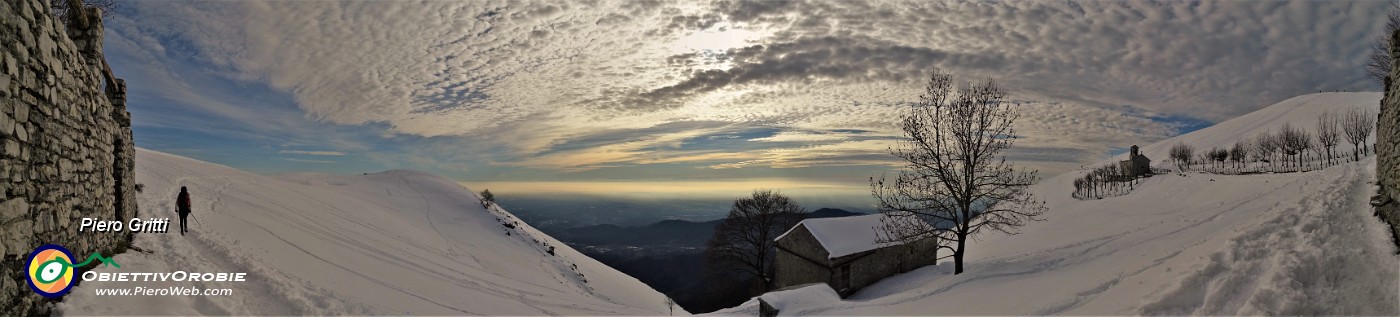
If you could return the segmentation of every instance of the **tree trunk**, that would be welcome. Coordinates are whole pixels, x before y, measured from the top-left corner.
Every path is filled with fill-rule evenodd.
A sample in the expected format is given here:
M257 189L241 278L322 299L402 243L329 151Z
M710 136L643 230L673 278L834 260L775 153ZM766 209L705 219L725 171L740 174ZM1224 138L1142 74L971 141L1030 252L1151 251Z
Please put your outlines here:
M958 240L956 250L954 251L955 275L962 273L964 270L963 262L964 256L964 249L966 238L966 234L960 231L957 236L958 236Z

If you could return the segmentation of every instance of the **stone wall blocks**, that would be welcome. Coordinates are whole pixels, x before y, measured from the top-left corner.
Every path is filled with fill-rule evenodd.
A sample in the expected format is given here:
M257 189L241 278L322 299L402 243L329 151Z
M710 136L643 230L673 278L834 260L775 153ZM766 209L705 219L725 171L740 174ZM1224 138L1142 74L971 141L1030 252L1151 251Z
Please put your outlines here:
M27 219L15 222L11 222L8 226L3 228L4 233L0 233L0 243L6 246L7 252L14 252L18 254L23 254L35 247L33 244L34 222Z
M8 115L0 112L0 136L7 136L12 134L16 125L16 121Z
M38 113L48 117L53 117L53 113L51 109L51 107L37 107L37 112ZM36 109L32 108L25 110L27 111L32 110L36 110ZM19 110L17 106L17 110L16 111L18 115ZM37 104L37 99L35 103Z
M33 10L29 1L20 1L18 12L24 19L24 21L34 21ZM27 30L28 26L24 24L22 30Z
M17 59L28 64L30 55L29 54L28 47L33 47L33 35L26 32L21 32L20 37L20 41L25 44L21 49L15 50ZM22 27L26 27L26 23L23 21L18 21L18 24Z
M6 74L12 76L17 76L19 75L18 71L18 67L15 56L10 54L5 54L4 59L5 57L6 69Z
M12 76L8 74L0 74L0 97L8 97L10 94L11 88L10 90L12 80L11 78Z
M0 14L7 16L13 16L14 12L14 8L8 2L0 1ZM6 21L0 21L0 25L7 26L11 24L10 22Z
M26 200L21 198L13 198L0 203L0 223L7 222L12 219L22 217L28 217L30 206Z
M5 139L4 144L4 150L3 154L8 157L19 157L21 153L20 149L19 144L16 140L12 139Z
M53 213L44 211L41 210L38 214L35 225L37 226L37 232L52 232L56 230L56 228Z
M117 205L133 214L138 210L134 200L130 132L123 94L108 95L101 87L102 31L100 27L86 30L64 30L48 13L47 1L37 0L7 0L0 3L0 40L8 44L0 48L0 260L14 260L7 254L28 252L37 243L60 243L79 253L114 249L124 241L119 235L84 235L65 229L80 217L109 215ZM39 298L24 290L21 275L12 265L0 265L0 316L48 313L52 305ZM122 173L113 175L113 136L129 145L117 149ZM123 192L122 197L114 197L115 192ZM113 188L119 183L127 188Z
M29 120L30 112L30 107L28 104L21 102L14 104L14 110L15 119L20 122L26 122Z

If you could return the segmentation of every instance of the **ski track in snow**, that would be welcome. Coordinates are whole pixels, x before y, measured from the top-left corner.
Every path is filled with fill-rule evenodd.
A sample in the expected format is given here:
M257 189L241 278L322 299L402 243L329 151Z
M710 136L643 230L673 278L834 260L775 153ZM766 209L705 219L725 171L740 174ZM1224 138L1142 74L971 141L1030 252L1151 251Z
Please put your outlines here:
M1372 216L1352 211L1360 210L1374 188L1366 185L1367 175L1354 164L1348 164L1344 173L1323 174L1331 178L1316 193L1303 195L1273 218L1232 239L1230 247L1211 255L1205 266L1183 280L1180 287L1159 300L1144 307L1142 314L1153 315L1337 315L1394 315L1400 311L1396 298L1386 296L1385 284L1370 283L1371 274L1358 274L1380 269L1380 276L1395 276L1395 268L1369 268L1357 257L1385 257L1387 250L1364 247L1375 241L1350 239L1358 236L1372 239L1374 235L1348 235L1354 231L1367 232L1367 222L1376 221ZM1340 292L1346 288L1364 288L1358 292ZM1366 169L1375 170L1372 159Z

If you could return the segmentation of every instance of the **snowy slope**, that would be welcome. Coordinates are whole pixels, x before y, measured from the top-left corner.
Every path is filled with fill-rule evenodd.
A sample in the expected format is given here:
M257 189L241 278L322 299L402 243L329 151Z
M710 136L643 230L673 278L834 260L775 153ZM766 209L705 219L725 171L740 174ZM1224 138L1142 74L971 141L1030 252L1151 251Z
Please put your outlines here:
M308 174L261 176L218 165L153 151L137 150L136 178L145 188L138 198L143 217L175 217L173 200L181 185L190 187L195 212L190 234L182 236L177 233L137 235L135 245L146 252L127 252L114 258L123 268L98 268L98 272L248 272L248 282L83 282L59 306L63 313L81 315L288 315L292 314L491 315L668 315L665 297L637 280L597 262L522 223L508 236L502 222L515 222L507 211L482 208L473 192L448 179L420 172L393 171L356 176ZM232 296L96 296L95 289L137 287L155 288L173 286L232 289ZM546 245L556 246L555 255L548 255Z
M1073 172L1044 180L1031 189L1048 204L1047 221L1028 224L1019 235L986 234L969 245L966 273L953 276L950 262L885 279L843 300L812 300L797 292L780 297L793 302L780 315L1352 315L1400 315L1400 258L1366 201L1375 190L1375 157L1307 173L1230 176L1198 174L1156 176L1144 181L1140 189L1124 196L1088 201L1071 198ZM1158 143L1162 145L1183 141L1201 147L1230 144L1240 138L1289 121L1309 128L1316 115L1328 109L1375 108L1378 94L1324 94L1299 96L1222 124ZM758 312L755 301L716 314L752 315Z
M1276 133L1286 123L1298 128L1306 129L1311 133L1315 132L1316 118L1325 112L1332 112L1340 116L1352 109L1361 109L1373 114L1378 113L1380 100L1383 94L1376 92L1329 92L1303 95L1288 99L1256 111L1207 127L1195 132L1150 144L1141 146L1141 151L1151 159L1154 165L1169 159L1168 153L1171 146L1179 142L1192 145L1199 151L1217 147L1227 149L1242 140L1246 140L1264 132ZM1343 140L1339 148L1349 155L1351 148L1350 144ZM1121 154L1114 157L1110 162L1126 159L1127 154ZM1368 144L1374 144L1374 133L1369 139Z

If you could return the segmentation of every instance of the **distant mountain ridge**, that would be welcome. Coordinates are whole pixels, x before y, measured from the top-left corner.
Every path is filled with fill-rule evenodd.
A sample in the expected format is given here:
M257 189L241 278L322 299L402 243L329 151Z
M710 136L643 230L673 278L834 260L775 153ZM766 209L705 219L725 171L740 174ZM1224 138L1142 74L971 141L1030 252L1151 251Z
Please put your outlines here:
M702 222L679 220L663 220L649 225L637 227L626 227L608 224L587 226L574 228L550 230L549 234L560 240L570 244L592 246L624 245L643 246L700 247L712 235L714 228L725 219L718 219ZM864 215L864 213L854 212L833 208L821 208L807 214L806 218L826 218Z

